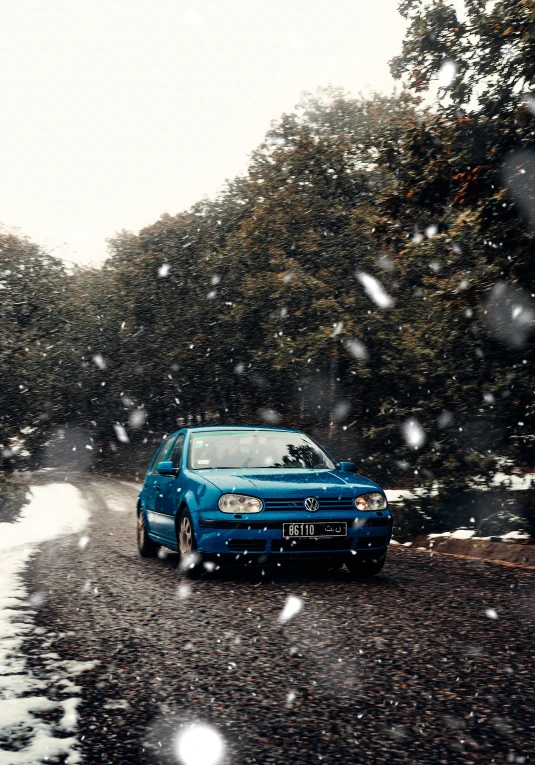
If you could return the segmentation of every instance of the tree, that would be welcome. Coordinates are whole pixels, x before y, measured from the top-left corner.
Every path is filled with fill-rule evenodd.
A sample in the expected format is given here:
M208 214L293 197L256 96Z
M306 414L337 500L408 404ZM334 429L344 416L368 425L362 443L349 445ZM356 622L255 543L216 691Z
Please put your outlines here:
M411 21L401 56L393 60L393 73L407 76L409 87L420 94L431 88L440 71L450 72L451 82L440 89L441 100L407 131L394 158L378 160L396 168L396 181L382 203L394 221L379 233L399 253L398 261L426 303L428 317L440 331L440 348L436 347L437 335L431 332L427 348L435 347L432 375L435 391L443 390L445 407L453 412L461 430L448 432L439 439L442 449L447 446L450 469L464 462L466 470L474 470L473 457L495 452L533 459L533 450L528 417L533 415L532 381L529 369L533 362L533 344L529 338L533 320L533 229L519 216L533 187L533 170L524 149L532 143L535 126L525 91L533 85L535 41L530 3L505 2L490 4L466 1L462 20L452 6L437 1L426 5L411 1L400 3L400 12ZM414 325L423 328L424 322L415 318ZM413 246L403 245L409 237Z
M0 346L0 375L2 379L2 405L0 409L0 441L3 449L4 465L9 468L12 463L11 454L22 449L27 455L38 449L56 423L62 419L64 398L58 392L64 390L62 348L63 339L69 327L65 312L66 274L60 261L47 254L31 241L7 232L0 232L0 286L2 297L0 308L0 320L2 327L2 338Z

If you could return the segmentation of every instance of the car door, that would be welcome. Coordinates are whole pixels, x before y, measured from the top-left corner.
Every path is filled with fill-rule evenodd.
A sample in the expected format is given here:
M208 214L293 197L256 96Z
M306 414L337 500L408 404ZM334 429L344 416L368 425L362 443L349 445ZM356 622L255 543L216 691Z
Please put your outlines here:
M144 487L144 491L149 528L152 533L159 535L158 525L156 511L156 501L161 489L161 481L162 477L157 472L157 465L164 460L174 441L175 437L174 435L165 440L156 454L149 471L145 478Z
M180 503L181 477L179 471L177 475L167 476L160 476L159 489L155 496L155 506L157 530L158 535L171 546L175 546L176 542L175 521L175 512ZM167 459L172 461L176 470L180 471L185 435L184 433L179 433L171 452Z

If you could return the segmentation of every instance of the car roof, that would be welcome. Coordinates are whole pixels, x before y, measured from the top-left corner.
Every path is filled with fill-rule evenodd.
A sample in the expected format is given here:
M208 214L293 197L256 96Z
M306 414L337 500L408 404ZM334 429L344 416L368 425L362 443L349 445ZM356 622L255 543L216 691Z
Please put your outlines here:
M303 432L295 429L273 426L268 426L262 425L258 426L254 425L249 426L237 425L225 425L211 426L205 425L207 426L195 426L182 428L181 430L186 430L190 432L224 431L232 430L241 431L256 431L260 430L300 433Z

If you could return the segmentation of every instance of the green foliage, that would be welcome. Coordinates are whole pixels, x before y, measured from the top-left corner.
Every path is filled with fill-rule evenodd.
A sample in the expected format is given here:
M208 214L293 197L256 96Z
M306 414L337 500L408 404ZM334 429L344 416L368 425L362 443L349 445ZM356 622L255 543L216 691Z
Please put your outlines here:
M415 537L432 533L443 533L460 527L474 530L475 536L482 537L497 537L512 531L521 531L533 537L535 533L535 489L511 492L505 485L501 488L483 492L473 489L457 487L449 491L442 489L440 494L425 493L421 496L406 499L392 509L395 521L394 538L400 542L412 541Z
M13 522L20 513L22 508L28 501L29 494L28 487L26 483L10 475L0 472L0 523Z
M58 352L68 327L65 311L67 303L65 273L61 262L47 254L31 242L8 233L0 232L0 323L3 331L0 346L0 377L2 384L0 415L0 443L4 462L10 467L10 452L24 442L26 451L43 440L57 418L62 416L62 395L64 391L62 360Z
M470 476L491 474L497 458L509 457L528 465L535 455L530 418L533 414L533 237L528 200L534 179L521 166L535 134L535 121L524 90L533 83L534 37L531 2L466 3L463 19L446 3L405 0L399 8L410 22L402 54L392 62L394 74L405 77L409 89L391 97L350 98L335 88L306 95L293 114L282 115L253 154L246 174L227 185L219 195L175 216L165 215L137 235L123 231L110 241L110 257L102 269L66 273L32 244L8 237L2 255L9 278L4 320L9 329L2 363L11 383L5 395L2 443L11 443L25 426L37 427L40 439L63 422L84 429L102 451L122 449L117 433L129 435L132 448L185 422L278 423L310 429L341 458L356 458L363 472L389 485L440 482L444 496L462 496ZM430 107L434 79L445 62L455 62L456 74ZM38 278L23 284L13 261L30 264ZM414 443L402 434L410 422L423 429L424 438ZM53 334L54 357L43 356L42 344ZM28 317L18 304L33 295ZM19 390L28 388L28 403L21 407ZM377 299L377 282L387 295Z

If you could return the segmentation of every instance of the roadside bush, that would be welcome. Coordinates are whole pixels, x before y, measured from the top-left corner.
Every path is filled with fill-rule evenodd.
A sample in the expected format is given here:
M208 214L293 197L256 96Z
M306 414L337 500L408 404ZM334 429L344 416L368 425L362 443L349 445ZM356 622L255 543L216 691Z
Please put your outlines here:
M477 536L498 536L514 530L524 531L533 537L535 533L535 488L523 491L509 491L504 486L497 489L482 491L473 489L448 495L440 493L432 496L428 493L422 496L407 499L392 508L394 517L394 538L401 542L412 541L417 535L450 531L461 527L474 529Z
M0 472L0 522L13 522L20 513L22 508L29 500L29 494L27 483L13 476L8 476L5 472Z

